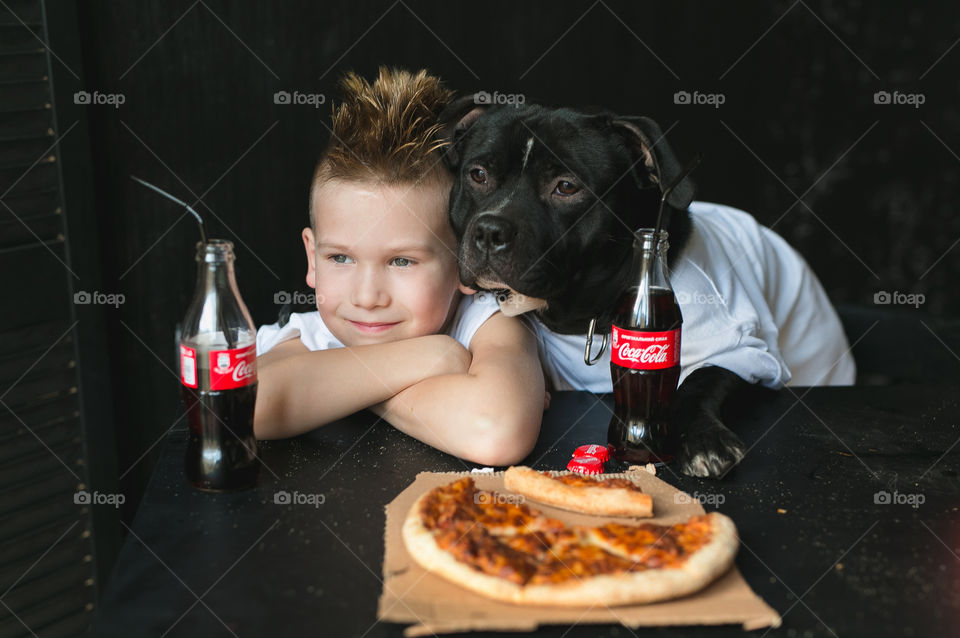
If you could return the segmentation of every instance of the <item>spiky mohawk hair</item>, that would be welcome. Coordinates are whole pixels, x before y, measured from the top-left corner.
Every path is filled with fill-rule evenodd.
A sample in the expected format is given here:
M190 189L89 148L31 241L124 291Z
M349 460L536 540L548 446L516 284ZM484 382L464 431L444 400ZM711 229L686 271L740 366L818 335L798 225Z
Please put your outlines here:
M442 85L441 80L422 69L415 74L405 70L380 67L378 78L372 83L350 71L340 83L343 94L342 103L333 108L331 141L320 158L314 174L312 193L325 182L332 179L351 181L376 181L390 184L419 182L448 172L442 160L441 150L446 144L442 137L442 128L437 119L439 114L451 99L453 93ZM311 220L313 210L311 194Z

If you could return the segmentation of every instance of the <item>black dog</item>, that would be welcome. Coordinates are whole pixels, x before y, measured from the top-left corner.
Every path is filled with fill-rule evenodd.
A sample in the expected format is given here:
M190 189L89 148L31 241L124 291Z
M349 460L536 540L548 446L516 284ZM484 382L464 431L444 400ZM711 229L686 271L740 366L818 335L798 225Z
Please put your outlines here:
M492 290L504 289L535 301L516 310L535 309L544 326L559 334L586 334L590 319L598 316L597 335L609 332L617 296L630 285L632 231L654 225L661 195L660 185L670 183L682 170L656 123L647 118L549 108L534 105L478 107L470 97L452 103L441 117L450 142L448 159L455 176L450 202L451 220L460 244L460 278L469 287ZM720 421L721 405L734 390L749 385L736 374L718 366L707 366L692 372L679 387L673 420L678 426L678 462L683 473L719 477L740 461L746 452L741 439ZM693 197L693 184L685 178L667 199L672 211L669 228L671 262L682 253L692 231L687 209Z

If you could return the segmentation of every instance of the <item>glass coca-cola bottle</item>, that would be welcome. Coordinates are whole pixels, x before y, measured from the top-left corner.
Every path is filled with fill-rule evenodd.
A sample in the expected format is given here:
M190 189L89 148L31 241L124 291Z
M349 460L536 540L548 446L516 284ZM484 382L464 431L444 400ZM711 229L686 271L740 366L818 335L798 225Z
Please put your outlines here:
M208 491L242 490L255 484L260 468L253 425L257 387L255 327L238 290L235 278L233 244L229 241L213 239L197 245L198 274L195 293L185 315L179 347L182 395L188 418L188 443L185 462L187 479L196 488Z
M680 373L680 353L682 316L666 272L667 232L641 228L634 235L632 272L636 283L622 294L613 321L611 340L611 369L615 408L608 430L608 440L614 447L614 456L620 460L636 463L666 463L673 459L667 447L668 420Z

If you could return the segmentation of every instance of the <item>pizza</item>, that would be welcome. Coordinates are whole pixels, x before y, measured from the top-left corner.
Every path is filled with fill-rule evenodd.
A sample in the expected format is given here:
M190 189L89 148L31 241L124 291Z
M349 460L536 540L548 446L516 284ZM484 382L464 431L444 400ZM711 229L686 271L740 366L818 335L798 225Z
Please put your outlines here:
M511 603L566 606L619 605L653 602L683 596L701 589L731 568L738 544L736 529L731 520L717 512L692 517L685 522L672 525L607 523L599 526L570 526L524 504L514 495L478 490L470 476L433 489L419 497L408 514L402 530L405 547L421 567L482 595Z
M507 469L504 476L505 489L521 494L530 499L568 510L597 515L645 517L653 516L653 498L632 481L624 478L611 478L601 479L581 474L555 474L540 472L524 466L515 466Z

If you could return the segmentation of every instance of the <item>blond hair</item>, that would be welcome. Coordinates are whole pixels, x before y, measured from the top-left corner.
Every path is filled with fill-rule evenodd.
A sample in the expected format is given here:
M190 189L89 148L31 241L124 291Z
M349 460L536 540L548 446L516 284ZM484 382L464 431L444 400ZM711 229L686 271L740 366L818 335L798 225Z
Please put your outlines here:
M387 184L418 183L449 176L442 159L442 148L446 145L437 116L451 100L453 93L442 85L441 80L422 69L415 74L405 70L380 67L378 77L372 84L350 71L339 83L343 92L343 102L333 108L331 140L317 164L311 186L311 225L313 225L313 202L316 191L328 180L377 182Z

